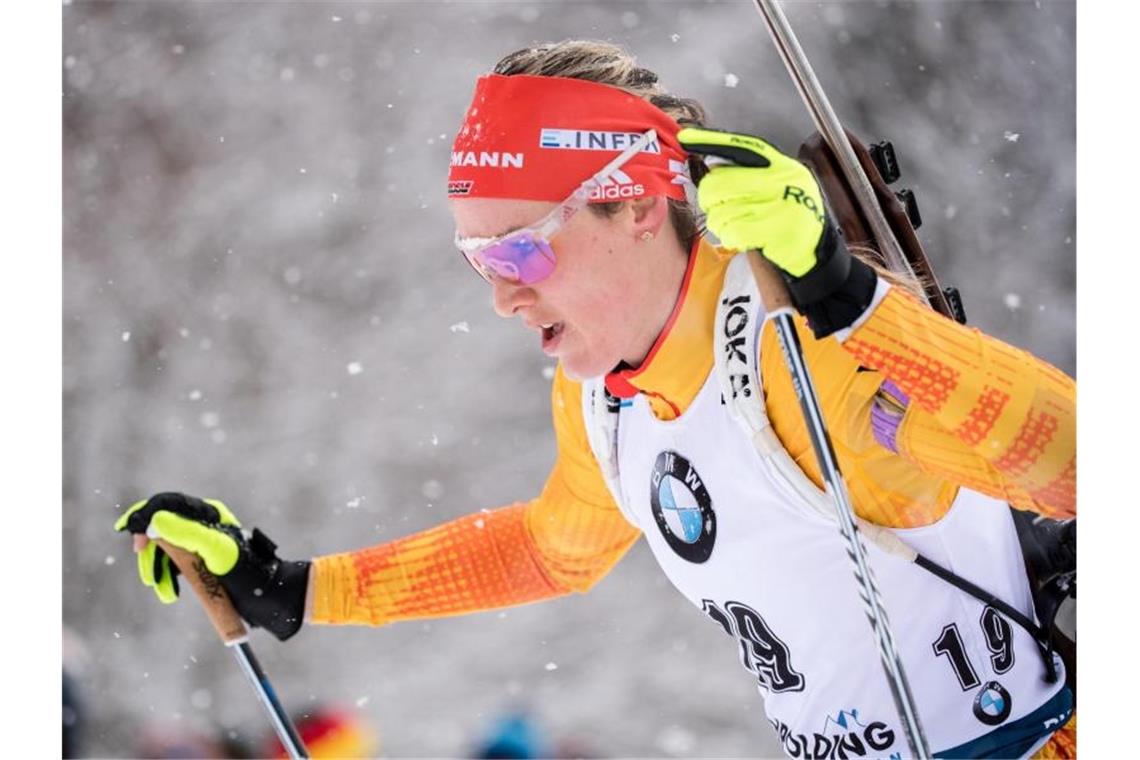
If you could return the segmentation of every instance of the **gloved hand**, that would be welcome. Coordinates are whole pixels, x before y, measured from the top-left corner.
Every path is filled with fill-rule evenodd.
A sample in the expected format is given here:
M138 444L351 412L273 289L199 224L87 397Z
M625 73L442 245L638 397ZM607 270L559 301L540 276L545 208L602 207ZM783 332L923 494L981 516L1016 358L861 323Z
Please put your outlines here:
M687 152L726 160L733 165L714 164L698 185L698 202L706 217L706 225L725 247L738 250L756 249L782 272L794 304L806 316L818 338L850 325L871 302L877 277L869 267L851 256L836 226L830 222L818 183L807 166L783 154L758 137L687 126L676 135Z
M241 531L239 521L222 502L210 499L205 500L178 493L161 493L130 506L114 525L115 529L166 541L201 557L209 571L218 577L239 614L251 625L263 627L282 641L295 634L302 625L310 564L306 561L282 561L275 554L276 545L257 528L249 537ZM152 540L138 554L139 575L144 585L152 587L161 601L172 604L178 597L177 567Z

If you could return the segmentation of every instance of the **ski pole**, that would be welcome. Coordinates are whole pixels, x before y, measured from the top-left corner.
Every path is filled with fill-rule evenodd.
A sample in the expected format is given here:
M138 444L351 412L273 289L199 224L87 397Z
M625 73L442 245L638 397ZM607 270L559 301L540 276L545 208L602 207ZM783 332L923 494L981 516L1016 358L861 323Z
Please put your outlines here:
M780 276L758 251L750 250L746 254L766 311L774 323L785 361L789 370L828 493L834 503L840 532L845 540L847 551L871 627L875 636L881 660L912 756L925 760L931 757L912 694L901 663L878 588L866 558L866 551L856 526L854 514L811 377L805 362L793 319L794 312L789 294Z
M225 646L232 651L242 670L248 678L270 718L277 736L291 758L309 758L308 752L293 723L287 714L249 644L245 624L236 611L217 577L210 573L201 559L193 554L159 539L158 546L167 553L189 583L205 609L206 613Z

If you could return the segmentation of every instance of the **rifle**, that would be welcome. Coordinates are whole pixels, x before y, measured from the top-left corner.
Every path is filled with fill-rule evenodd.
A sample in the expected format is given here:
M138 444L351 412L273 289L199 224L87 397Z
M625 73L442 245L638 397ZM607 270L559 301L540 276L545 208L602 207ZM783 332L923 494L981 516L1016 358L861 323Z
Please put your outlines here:
M923 223L915 195L909 188L894 192L889 186L901 178L900 166L892 143L884 140L868 146L839 121L776 0L754 0L817 128L800 146L797 157L814 171L829 209L850 248L859 251L878 266L901 277L918 279L930 308L964 325L967 319L960 293L955 287L942 287L915 230ZM1076 641L1057 625L1057 611L1066 598L1076 598L1076 520L1056 521L1010 507L1023 553L1037 616L1065 665L1067 684L1076 696Z

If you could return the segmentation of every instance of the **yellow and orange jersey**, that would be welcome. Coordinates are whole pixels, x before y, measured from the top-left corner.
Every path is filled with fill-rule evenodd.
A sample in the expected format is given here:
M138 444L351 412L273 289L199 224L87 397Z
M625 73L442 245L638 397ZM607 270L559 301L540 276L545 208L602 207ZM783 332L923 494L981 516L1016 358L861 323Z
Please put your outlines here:
M892 289L843 343L831 337L816 341L802 319L796 324L856 512L873 523L894 527L918 527L943 516L962 485L1052 517L1075 514L1075 383L1062 373L1025 352L938 315L898 289ZM579 386L558 370L552 388L552 408L558 457L542 493L532 501L482 512L376 547L316 559L312 619L317 622L381 624L397 620L453 615L535 601L591 588L635 542L640 531L625 521L608 491L587 441ZM704 242L691 260L673 316L641 367L614 373L611 386L646 395L657 417L666 420L682 415L712 369L714 315L728 256ZM767 411L778 438L809 477L822 482L799 407L770 324L761 335L761 372ZM911 397L896 437L897 454L880 445L871 431L870 410L885 378L893 381Z

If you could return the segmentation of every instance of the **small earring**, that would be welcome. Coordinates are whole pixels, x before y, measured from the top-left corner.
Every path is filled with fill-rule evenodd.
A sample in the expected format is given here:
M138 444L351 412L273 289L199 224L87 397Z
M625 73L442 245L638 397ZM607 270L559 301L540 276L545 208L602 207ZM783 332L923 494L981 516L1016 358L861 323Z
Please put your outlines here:
M647 242L653 239L654 236L652 232L647 230L641 234L640 239Z

